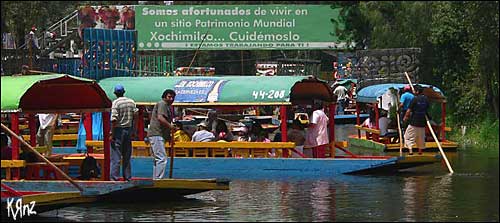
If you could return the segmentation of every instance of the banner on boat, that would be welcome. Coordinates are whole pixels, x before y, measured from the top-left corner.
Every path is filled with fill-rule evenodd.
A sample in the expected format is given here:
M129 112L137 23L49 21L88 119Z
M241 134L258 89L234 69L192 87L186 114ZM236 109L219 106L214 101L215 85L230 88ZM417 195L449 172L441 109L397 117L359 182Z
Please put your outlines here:
M136 7L136 29L138 33L138 50L195 50L202 44L200 50L239 50L262 49L336 49L346 48L347 44L339 39L337 31L345 29L345 25L341 20L339 14L340 8L333 9L328 5L182 5L141 5Z
M203 79L192 79L188 80L181 80L177 82L174 88L176 95L175 102L217 102L222 88L227 81L225 80Z

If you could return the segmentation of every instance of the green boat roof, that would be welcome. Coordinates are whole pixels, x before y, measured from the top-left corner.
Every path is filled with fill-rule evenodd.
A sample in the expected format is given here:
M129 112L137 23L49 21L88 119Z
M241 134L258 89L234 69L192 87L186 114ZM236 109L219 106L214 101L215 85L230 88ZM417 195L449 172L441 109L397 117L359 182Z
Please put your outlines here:
M154 104L160 100L162 94L165 89L173 89L176 93L176 97L174 105L181 106L186 106L251 105L287 105L292 104L291 100L296 101L318 99L326 101L333 101L333 94L326 82L307 76L191 76L165 76L163 77L116 77L103 79L98 83L106 93L110 99L115 99L116 97L113 92L115 85L120 84L124 86L125 90L125 96L134 100L137 104L148 105Z
M61 112L80 111L84 110L89 111L102 111L111 107L111 102L104 92L94 80L87 79L63 74L52 74L15 76L1 76L1 112Z

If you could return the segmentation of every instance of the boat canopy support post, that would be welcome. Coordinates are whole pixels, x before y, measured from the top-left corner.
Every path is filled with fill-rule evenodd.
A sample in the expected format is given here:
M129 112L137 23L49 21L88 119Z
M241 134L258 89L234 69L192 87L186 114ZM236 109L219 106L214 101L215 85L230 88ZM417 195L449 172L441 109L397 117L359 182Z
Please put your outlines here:
M285 105L281 105L280 108L281 128L281 140L282 142L286 142L288 141L287 136L287 108ZM286 159L289 155L288 149L285 149L283 152L283 157L286 157Z
M84 122L84 126L86 133L86 140L92 140L92 113L88 112L86 112L83 114ZM93 148L88 146L87 147L87 152L89 153L93 153Z
M445 124L446 110L446 102L442 102L444 103L441 103L442 110L441 119L442 117L441 132L441 141L445 141L446 139L445 134L446 122Z
M335 120L334 122L336 108L336 104L335 102L331 102L328 106L329 106L328 111L329 109L329 133L330 145L334 144L332 145L334 146L330 146L330 157L333 158L335 157L335 142L336 144L335 135Z
M37 137L36 138L37 133L36 124L35 114L31 113L28 116L29 127L30 137L30 142L31 146L35 147L37 143L36 141Z
M362 124L360 122L360 108L359 103L356 103L356 124L358 125ZM358 134L358 139L361 138L361 130L359 129L357 130Z
M109 181L110 179L110 128L110 124L111 126L110 117L110 112L103 112L103 133L104 153L104 165L103 170L104 180Z
M15 137L11 137L12 141L12 160L19 160L20 141ZM11 128L13 132L18 136L20 132L19 127L19 115L18 113L15 113L11 114ZM14 168L12 178L16 180L20 179L20 169L18 168Z
M144 127L144 113L145 107L143 106L137 106L139 107L138 116L137 126L138 134L138 140L143 141L144 139L145 134Z
M374 104L375 114L375 127L378 131L379 129L379 114L380 116L379 111L378 104L374 103L373 106ZM373 137L374 141L379 142L379 135L377 134L373 134ZM371 119L370 121L372 121Z

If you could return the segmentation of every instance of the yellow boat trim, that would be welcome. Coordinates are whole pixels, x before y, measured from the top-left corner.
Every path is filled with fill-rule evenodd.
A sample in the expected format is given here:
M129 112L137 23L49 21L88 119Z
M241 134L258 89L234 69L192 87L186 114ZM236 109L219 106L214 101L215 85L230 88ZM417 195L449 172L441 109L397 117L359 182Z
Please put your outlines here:
M209 180L187 179L162 179L160 180L154 180L154 185L147 187L166 189L187 189L208 190L229 190L229 183L219 183L215 180Z
M25 160L1 160L1 168L19 168L27 166Z
M213 103L181 103L175 102L174 101L173 106L261 106L282 105L292 105L292 103L290 102L257 102L251 103L253 102L243 103L228 103L230 102L222 103L215 102ZM154 105L157 103L155 102L136 102L137 105L143 105L147 106Z
M272 142L268 143L262 142L175 142L174 148L253 148L272 149L272 148L279 149L295 148L295 143L291 142ZM103 141L98 141L86 140L86 146L103 147ZM132 147L149 147L151 146L143 141L132 141ZM165 145L166 148L170 148L170 143L166 142Z
M77 140L78 138L78 134L54 134L53 137L53 141L57 141L72 140ZM29 141L30 139L30 135L22 135L22 136L25 141Z
M83 197L80 192L50 192L48 193L38 194L24 195L23 198L23 203L31 203L29 202L34 201L37 203L44 203L60 201L71 199L74 199L73 202L77 201L86 202L96 200L96 198L94 197Z
M456 149L458 146L459 145L455 142L450 141L446 141L444 142L440 142L443 149ZM436 142L425 142L425 148L428 149L434 149L438 148L438 146ZM398 142L397 144L386 144L386 149L389 150L399 150L399 148L400 146ZM403 144L403 148L405 148L405 147Z
M431 155L425 154L423 155L419 155L405 156L405 158L397 161L399 162L397 163L409 163L432 162L436 162L439 160L435 155Z

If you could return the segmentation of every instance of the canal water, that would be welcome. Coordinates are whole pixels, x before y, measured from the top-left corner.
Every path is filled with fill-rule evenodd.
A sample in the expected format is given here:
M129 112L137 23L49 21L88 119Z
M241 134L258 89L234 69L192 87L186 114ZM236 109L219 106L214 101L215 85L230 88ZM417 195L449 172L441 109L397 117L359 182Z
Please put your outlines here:
M473 148L462 148L457 152L446 153L456 174L448 175L446 166L442 163L415 168L394 175L344 176L332 178L311 178L305 177L290 179L234 180L230 183L230 191L211 191L189 196L182 201L168 201L149 203L105 203L80 205L40 214L34 221L285 221L449 221L499 221L499 155L498 148L483 149Z

